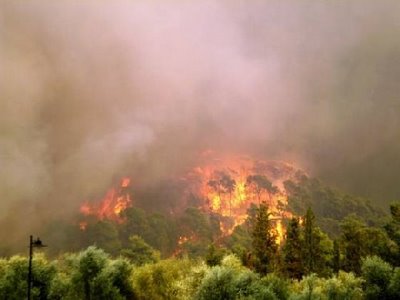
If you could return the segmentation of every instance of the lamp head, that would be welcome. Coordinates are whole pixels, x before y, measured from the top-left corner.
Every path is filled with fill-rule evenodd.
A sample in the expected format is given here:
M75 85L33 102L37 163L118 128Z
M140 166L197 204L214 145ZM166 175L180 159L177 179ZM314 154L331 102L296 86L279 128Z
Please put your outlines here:
M47 246L43 244L39 237L36 240L32 241L32 246L36 248L38 248L47 247Z

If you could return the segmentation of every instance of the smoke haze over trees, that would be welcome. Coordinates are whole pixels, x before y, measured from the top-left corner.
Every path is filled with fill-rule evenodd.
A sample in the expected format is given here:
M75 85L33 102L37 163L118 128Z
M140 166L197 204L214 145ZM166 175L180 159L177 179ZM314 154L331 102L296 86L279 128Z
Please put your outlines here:
M144 184L160 180L190 166L198 153L206 149L227 152L247 153L254 156L295 161L316 176L351 192L387 203L399 197L400 149L400 84L400 4L396 1L245 1L205 1L201 3L170 1L98 3L93 2L41 1L30 3L2 0L0 8L0 220L3 237L11 227L17 232L50 216L75 212L82 200L102 194L114 179L126 174Z

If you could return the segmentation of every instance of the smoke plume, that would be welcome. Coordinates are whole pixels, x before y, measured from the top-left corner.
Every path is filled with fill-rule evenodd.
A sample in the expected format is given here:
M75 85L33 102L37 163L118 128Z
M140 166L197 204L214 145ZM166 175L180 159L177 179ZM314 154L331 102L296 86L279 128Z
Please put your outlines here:
M256 1L117 1L112 3L56 1L3 1L0 5L0 215L4 235L11 227L22 232L49 217L76 211L82 200L101 195L111 183L127 173L135 180L146 182L158 180L186 169L199 153L208 149L221 152L244 153L259 157L295 161L316 176L354 193L385 201L400 197L397 179L400 174L400 84L400 4L396 1Z

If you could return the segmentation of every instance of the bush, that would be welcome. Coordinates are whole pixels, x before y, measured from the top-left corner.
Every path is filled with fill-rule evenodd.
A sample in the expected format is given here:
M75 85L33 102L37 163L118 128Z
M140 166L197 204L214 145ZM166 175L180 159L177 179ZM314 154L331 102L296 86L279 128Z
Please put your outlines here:
M362 276L365 281L364 287L366 299L389 299L389 294L388 289L389 285L392 275L393 271L391 266L380 258L376 256L368 257L362 260L362 266L361 268L362 272Z

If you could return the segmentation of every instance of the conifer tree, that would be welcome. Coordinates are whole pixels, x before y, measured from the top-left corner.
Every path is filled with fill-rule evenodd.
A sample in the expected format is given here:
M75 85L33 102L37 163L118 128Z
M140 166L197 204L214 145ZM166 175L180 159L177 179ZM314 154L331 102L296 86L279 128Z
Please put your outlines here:
M284 269L286 274L291 278L301 279L304 271L303 268L302 245L300 224L298 218L294 217L289 223L287 228L286 237L285 243L282 250L283 254Z
M339 241L335 239L334 241L333 248L333 260L332 264L334 273L338 273L340 269L340 248Z
M355 216L350 216L345 218L341 224L341 242L343 246L344 259L343 260L343 269L348 272L354 272L357 274L361 274L361 258L363 255L363 246L362 233L365 227L365 224Z
M304 218L304 260L306 273L313 273L315 270L316 250L316 243L317 245L316 237L314 233L315 229L315 218L314 214L309 207Z
M327 275L330 273L330 269L328 267L329 257L332 253L333 247L332 242L326 234L321 231L319 227L316 226L315 221L315 217L313 212L310 207L306 213L304 217L303 228L303 234L304 238L303 245L303 256L304 268L305 274L316 273L320 275Z
M267 205L262 202L257 210L256 216L254 222L252 234L252 244L255 257L255 262L254 264L256 269L260 274L264 275L272 271L273 267L274 260L276 256L277 251L276 234L273 230Z

